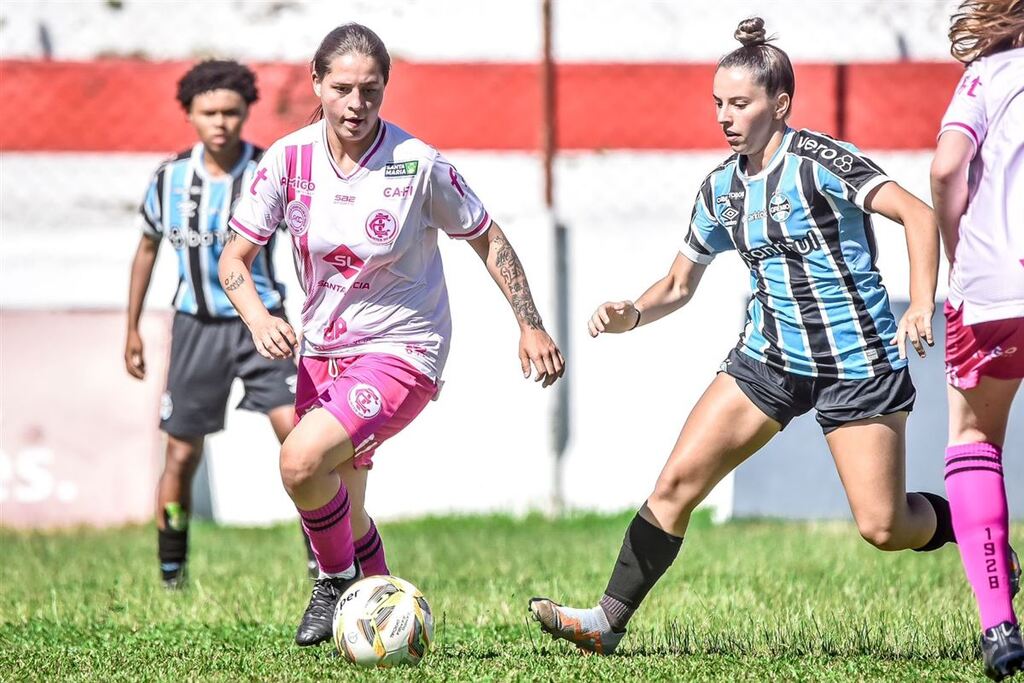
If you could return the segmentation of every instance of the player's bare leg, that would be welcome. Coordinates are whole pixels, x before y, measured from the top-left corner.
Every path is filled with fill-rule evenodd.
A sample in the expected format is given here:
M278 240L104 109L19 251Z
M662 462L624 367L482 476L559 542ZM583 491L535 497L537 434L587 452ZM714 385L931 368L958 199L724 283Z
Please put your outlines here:
M164 584L169 590L184 586L187 576L188 530L191 505L191 494L193 478L201 460L204 442L204 436L191 437L167 435L164 468L158 482L156 501L156 518L158 533L158 552Z
M983 376L977 386L968 390L948 387L950 425L946 464L946 483L965 572L978 602L982 633L981 646L986 674L996 681L1024 669L1024 644L1012 602L1013 595L1019 590L1020 564L1012 550L1005 552L1009 525L1006 492L1002 472L1002 452L1011 406L1020 385L1020 379L1000 380Z
M859 531L864 539L881 550L893 551L907 549L935 549L945 543L954 541L947 501L936 494L907 493L905 482L905 437L907 412L897 413L858 421L839 427L826 436Z
M294 406L288 405L276 408L267 413L271 425L280 444L283 444L294 425ZM307 553L307 570L311 578L317 578L319 571L317 561L308 537L300 524L300 530Z
M297 631L295 641L301 646L314 645L330 639L334 609L343 592L360 576L355 558L350 519L351 502L350 493L336 471L340 465L351 461L354 451L349 436L338 420L325 409L318 408L307 413L288 436L281 448L280 467L284 486L297 508L318 560L319 575L314 584L311 597Z
M758 409L740 389L733 378L723 373L712 382L690 414L649 498L629 527L605 593L598 606L583 609L564 606L543 597L530 600L530 610L543 629L554 637L567 640L586 651L610 655L624 635L626 624L649 591L674 560L693 511L718 482L771 439L781 426Z

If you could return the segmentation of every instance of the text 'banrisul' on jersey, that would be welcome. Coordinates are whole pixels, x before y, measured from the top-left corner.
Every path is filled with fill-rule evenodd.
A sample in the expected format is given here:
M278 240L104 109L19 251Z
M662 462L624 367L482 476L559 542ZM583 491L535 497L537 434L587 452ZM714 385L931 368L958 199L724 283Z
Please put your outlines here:
M166 238L177 252L179 281L173 303L178 311L204 318L235 318L239 315L226 296L218 277L218 261L229 234L228 221L242 191L248 190L262 150L246 142L241 157L229 174L219 177L209 176L204 167L202 143L161 164L153 176L140 209L141 227L144 233L154 239ZM271 311L283 307L285 288L275 277L272 258L273 241L257 255L252 267L253 282L265 306Z
M772 367L806 376L854 379L876 376L907 365L891 342L897 332L887 294L875 264L876 250L870 216L864 208L865 198L890 178L854 146L812 131L787 129L781 145L759 174L747 176L740 155L733 155L706 177L696 199L689 228L680 251L696 263L709 264L717 253L736 249L750 270L751 295L745 325L737 348Z

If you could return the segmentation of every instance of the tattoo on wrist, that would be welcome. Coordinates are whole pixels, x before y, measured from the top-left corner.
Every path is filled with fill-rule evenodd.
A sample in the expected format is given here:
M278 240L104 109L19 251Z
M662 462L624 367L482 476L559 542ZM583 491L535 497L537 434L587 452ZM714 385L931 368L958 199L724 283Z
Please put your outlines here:
M226 291L233 291L239 288L245 281L244 275L232 271L224 280L224 286Z
M543 329L543 323L535 305L527 279L521 263L513 248L500 232L492 241L492 249L496 251L495 263L510 293L512 308L517 318L524 324L533 329Z

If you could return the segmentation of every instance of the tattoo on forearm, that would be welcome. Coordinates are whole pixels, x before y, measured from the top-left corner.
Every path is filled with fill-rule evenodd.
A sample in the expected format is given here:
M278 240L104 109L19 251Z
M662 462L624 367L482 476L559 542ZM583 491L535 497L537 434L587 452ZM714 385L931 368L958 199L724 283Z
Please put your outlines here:
M543 329L543 324L534 302L526 276L521 263L515 251L500 232L492 241L491 249L496 252L495 263L511 295L511 304L514 312L518 319L533 329Z
M245 281L244 275L232 271L224 280L224 286L226 291L233 291L239 288Z

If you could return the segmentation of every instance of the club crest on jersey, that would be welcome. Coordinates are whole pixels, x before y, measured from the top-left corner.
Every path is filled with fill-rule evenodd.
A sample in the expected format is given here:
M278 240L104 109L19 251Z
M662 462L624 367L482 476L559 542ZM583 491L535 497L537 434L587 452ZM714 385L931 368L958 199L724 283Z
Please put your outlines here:
M389 163L385 164L384 174L386 178L402 177L407 176L412 176L416 175L418 168L418 161L408 161Z
M360 417L364 419L370 419L379 414L382 408L382 398L378 390L374 387L363 383L354 386L350 391L348 395L348 402L351 409Z
M396 218L387 210L376 210L370 214L366 221L365 230L368 237L373 243L381 245L388 244L394 240L398 231L398 223Z
M294 236L299 237L305 234L308 228L309 218L309 210L305 203L298 199L292 201L287 205L285 215L285 221L290 231Z
M775 222L783 222L787 220L791 214L792 210L791 204L787 197L779 193L774 193L769 201L768 213Z

